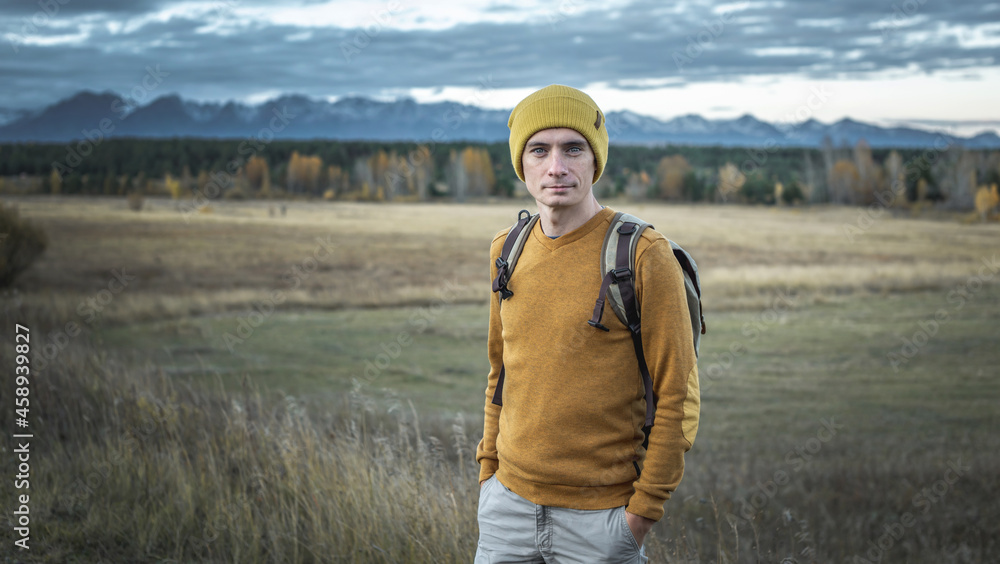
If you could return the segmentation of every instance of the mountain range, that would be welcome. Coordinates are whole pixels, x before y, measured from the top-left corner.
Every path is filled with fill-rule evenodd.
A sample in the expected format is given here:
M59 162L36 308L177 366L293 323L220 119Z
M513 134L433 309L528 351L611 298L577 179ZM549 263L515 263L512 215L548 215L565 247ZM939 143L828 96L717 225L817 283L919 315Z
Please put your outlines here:
M206 103L185 100L176 95L165 95L142 105L111 92L83 91L37 111L0 109L0 141L62 143L85 138L129 137L138 138L224 138L378 140L495 142L507 140L509 110L486 109L454 102L418 103L409 97L389 102L360 97L348 97L329 102L291 94L255 105L234 102ZM607 126L612 143L653 145L672 144L765 147L818 147L827 136L834 145L852 145L864 138L872 147L915 148L954 143L977 149L1000 149L1000 136L990 131L971 137L958 137L946 133L903 127L887 128L846 119L828 125L813 119L793 124L770 124L748 114L734 119L708 119L692 113L665 121L628 111L606 113Z

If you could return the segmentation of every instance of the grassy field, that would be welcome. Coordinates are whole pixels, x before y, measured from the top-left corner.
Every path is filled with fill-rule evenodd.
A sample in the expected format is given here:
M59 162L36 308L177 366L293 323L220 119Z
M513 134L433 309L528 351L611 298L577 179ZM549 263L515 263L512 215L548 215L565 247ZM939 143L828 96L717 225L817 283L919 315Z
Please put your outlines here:
M289 201L286 216L268 214L268 203L219 203L210 213L182 214L171 201L151 200L137 215L120 199L22 199L21 212L44 226L52 242L42 259L3 297L6 325L32 323L41 372L32 391L40 427L32 460L33 551L15 555L25 561L280 561L467 562L474 550L476 494L474 448L482 428L489 241L525 205L378 205ZM1000 436L997 330L1000 313L1000 277L994 275L1000 225L964 225L955 217L914 218L906 211L638 205L610 203L647 219L694 254L703 273L707 327L699 365L703 390L702 425L682 483L647 546L653 562L986 562L1000 560ZM69 322L83 327L78 337L59 338ZM6 339L3 364L10 366L13 339ZM16 493L5 479L0 494L10 500ZM2 405L13 404L9 386L0 391ZM0 418L11 429L10 408Z

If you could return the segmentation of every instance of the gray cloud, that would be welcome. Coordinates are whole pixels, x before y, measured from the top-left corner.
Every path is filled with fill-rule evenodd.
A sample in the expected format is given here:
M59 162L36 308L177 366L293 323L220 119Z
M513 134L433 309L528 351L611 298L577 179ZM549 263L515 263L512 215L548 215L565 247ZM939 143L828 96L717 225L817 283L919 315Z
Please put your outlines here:
M556 82L580 85L602 81L621 88L647 88L645 81L732 81L759 75L799 75L817 79L860 77L915 68L922 72L961 69L971 72L1000 64L998 47L966 47L949 29L979 29L984 23L1000 21L1000 4L970 0L945 3L922 0L818 2L749 2L733 13L713 11L713 5L686 3L680 11L651 0L639 0L620 10L545 14L528 24L472 23L441 30L381 29L368 37L362 29L316 28L228 20L219 32L205 26L216 22L187 17L150 21L113 34L104 23L163 8L168 1L66 3L63 19L79 25L38 27L33 36L50 41L89 28L88 36L81 44L23 45L14 54L9 35L22 32L24 8L0 15L0 58L0 78L7 87L6 106L31 107L55 101L83 88L126 92L141 82L147 66L158 65L169 74L159 89L201 99L230 99L270 91L322 96L377 93L416 87L473 86L489 74L498 88L527 87Z

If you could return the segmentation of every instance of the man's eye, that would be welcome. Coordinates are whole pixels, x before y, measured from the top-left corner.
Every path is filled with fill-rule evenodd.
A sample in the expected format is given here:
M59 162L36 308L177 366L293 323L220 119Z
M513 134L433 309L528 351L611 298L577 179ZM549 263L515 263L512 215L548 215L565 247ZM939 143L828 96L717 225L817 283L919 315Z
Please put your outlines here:
M539 156L543 154L544 153L544 149L540 148L535 148L531 150L531 153L537 156Z
M579 147L572 147L569 149L569 153L574 154L578 154L583 150Z

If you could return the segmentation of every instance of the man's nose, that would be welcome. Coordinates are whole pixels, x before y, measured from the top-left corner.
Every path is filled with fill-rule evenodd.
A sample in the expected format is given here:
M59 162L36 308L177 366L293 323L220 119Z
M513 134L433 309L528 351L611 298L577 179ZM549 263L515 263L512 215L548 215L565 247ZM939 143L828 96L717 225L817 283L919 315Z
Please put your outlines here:
M567 174L568 170L563 156L557 152L551 154L551 162L547 173L552 176L561 176Z

